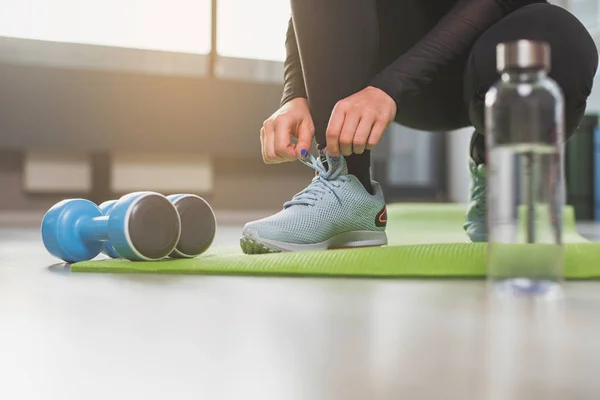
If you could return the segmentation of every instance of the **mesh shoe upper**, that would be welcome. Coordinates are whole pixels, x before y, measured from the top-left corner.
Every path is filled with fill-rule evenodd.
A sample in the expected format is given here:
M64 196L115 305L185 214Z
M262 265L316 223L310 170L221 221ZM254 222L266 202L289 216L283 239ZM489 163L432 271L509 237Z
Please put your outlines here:
M366 230L373 231L385 231L385 223L378 222L378 217L384 211L385 203L381 188L377 183L373 183L374 195L369 194L357 178L349 174L343 157L335 158L326 156L326 162L327 168L322 160L311 155L310 162L302 160L305 164L316 170L316 175L309 186L294 196L291 200L284 204L283 209L278 213L263 219L248 223L244 229L244 234L253 231L262 239L266 239L289 243L304 244L320 243L335 235L345 232Z
M470 202L468 207L464 229L472 242L483 242L487 241L487 202L486 195L487 181L485 164L477 164L471 159L469 162L469 168L471 176L470 189Z

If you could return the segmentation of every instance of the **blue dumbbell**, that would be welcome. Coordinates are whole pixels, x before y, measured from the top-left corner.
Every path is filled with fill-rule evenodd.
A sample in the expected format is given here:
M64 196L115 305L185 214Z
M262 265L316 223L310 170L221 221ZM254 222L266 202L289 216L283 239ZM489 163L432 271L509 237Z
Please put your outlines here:
M181 222L181 235L176 247L170 255L173 258L193 258L203 253L211 246L215 236L216 230L216 221L214 213L210 205L203 199L197 195L189 194L175 194L167 197L172 203L178 211ZM111 258L119 258L120 256L110 242L107 242L101 252ZM111 200L101 204L100 207L103 211L105 215L109 215L115 204L115 200Z
M78 262L92 259L100 253L106 241L110 241L116 252L125 258L135 261L154 261L162 259L172 253L178 243L181 230L181 222L176 208L165 196L152 192L137 192L124 196L114 204L109 216L105 216L99 207L89 200L81 199L64 200L53 206L46 214L42 222L42 239L45 247L52 255L66 262Z

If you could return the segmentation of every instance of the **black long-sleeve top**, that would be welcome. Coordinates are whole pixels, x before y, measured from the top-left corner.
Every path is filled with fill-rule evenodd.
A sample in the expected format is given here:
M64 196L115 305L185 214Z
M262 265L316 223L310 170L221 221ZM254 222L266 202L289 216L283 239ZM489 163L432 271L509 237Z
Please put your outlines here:
M407 96L418 94L424 85L431 81L434 74L454 59L468 50L480 34L514 10L533 3L546 2L541 0L457 0L451 8L439 21L432 30L373 78L369 85L379 88L392 97L398 106ZM306 97L306 93L296 38L292 21L290 20L286 38L286 59L284 65L284 89L282 104L296 97Z

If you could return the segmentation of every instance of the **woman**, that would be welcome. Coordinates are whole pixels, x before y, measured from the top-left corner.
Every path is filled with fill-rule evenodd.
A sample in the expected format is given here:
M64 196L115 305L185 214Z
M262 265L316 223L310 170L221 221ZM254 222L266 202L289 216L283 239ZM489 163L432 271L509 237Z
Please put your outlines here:
M566 136L570 136L576 129L584 113L598 64L598 55L594 42L582 24L565 9L537 0L291 0L292 14L286 39L285 84L281 108L265 121L261 133L263 160L271 164L300 160L317 170L317 175L306 189L298 194L276 215L245 225L241 244L246 253L308 250L385 244L386 209L380 186L370 178L370 150L377 145L387 126L393 121L417 129L431 131L448 131L470 126L475 128L470 147L471 197L465 229L472 241L486 240L485 200L484 95L498 79L495 55L497 44L522 39L541 41L550 44L552 55L550 76L562 87L565 100ZM316 160L308 153L314 136L322 157Z

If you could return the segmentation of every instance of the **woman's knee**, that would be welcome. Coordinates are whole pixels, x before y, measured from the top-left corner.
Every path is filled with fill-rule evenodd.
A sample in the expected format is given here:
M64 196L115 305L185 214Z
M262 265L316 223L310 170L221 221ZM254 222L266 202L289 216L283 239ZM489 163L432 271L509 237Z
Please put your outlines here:
M550 75L559 85L564 92L568 134L575 130L585 109L586 102L591 91L598 64L598 51L590 34L577 18L564 9L553 5L542 3L527 6L513 12L481 35L474 45L467 69L468 90L472 91L469 101L481 100L491 85L499 78L496 68L496 47L499 43L523 39L547 42L551 49L551 68Z

